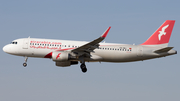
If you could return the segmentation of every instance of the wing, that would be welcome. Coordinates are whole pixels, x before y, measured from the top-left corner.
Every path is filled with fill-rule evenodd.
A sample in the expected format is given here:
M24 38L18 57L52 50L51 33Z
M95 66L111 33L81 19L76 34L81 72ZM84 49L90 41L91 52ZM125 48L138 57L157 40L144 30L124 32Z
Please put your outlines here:
M92 51L96 48L98 48L99 44L102 40L104 40L108 33L111 27L109 27L100 37L90 42L79 47L75 49L71 50L72 51L70 52L81 53L81 55L85 53L83 52L87 53L94 52Z

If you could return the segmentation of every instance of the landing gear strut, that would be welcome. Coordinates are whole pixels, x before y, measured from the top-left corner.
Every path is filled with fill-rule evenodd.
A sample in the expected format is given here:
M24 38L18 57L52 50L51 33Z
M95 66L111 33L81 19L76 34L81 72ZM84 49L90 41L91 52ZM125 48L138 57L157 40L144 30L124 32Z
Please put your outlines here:
M23 65L25 68L27 65L27 61L28 57L26 55L25 58L25 63L24 61Z
M85 63L82 63L80 66L81 69L83 73L87 72L87 69Z

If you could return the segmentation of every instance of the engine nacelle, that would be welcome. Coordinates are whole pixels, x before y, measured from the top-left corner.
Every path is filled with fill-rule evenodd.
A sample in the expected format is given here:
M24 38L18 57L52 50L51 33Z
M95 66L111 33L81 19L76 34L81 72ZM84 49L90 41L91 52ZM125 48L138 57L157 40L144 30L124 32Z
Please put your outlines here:
M69 53L68 52L60 51L56 51L58 52L53 52L52 55L52 59L53 61L57 61L61 62L64 61L68 61L69 57Z
M78 61L66 61L64 62L56 62L56 66L65 67L73 65L78 64Z

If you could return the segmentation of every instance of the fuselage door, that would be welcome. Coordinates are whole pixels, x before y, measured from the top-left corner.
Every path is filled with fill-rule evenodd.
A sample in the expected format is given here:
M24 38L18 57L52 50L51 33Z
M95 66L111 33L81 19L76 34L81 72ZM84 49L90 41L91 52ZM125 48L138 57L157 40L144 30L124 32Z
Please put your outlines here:
M28 49L29 38L25 39L23 41L23 49Z
M138 46L137 51L137 56L142 57L143 55L143 47L142 46Z

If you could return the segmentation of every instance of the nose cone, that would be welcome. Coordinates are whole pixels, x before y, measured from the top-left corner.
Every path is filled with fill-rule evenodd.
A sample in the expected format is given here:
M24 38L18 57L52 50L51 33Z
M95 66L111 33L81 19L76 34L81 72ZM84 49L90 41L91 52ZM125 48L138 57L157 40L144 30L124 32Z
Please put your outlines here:
M7 50L7 46L4 46L3 49L4 52L8 51Z
M3 47L3 51L7 53L10 53L10 47L7 45Z

